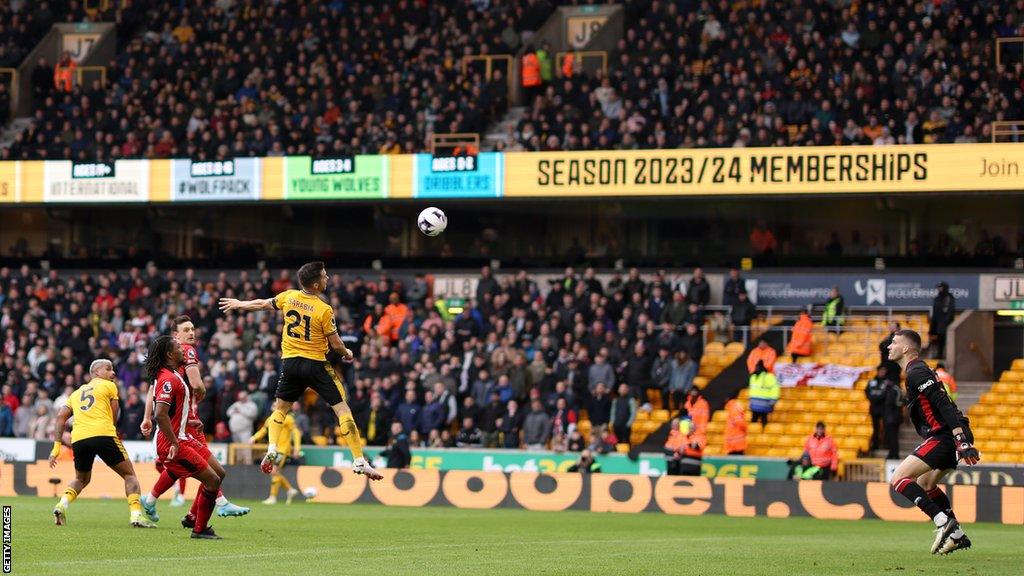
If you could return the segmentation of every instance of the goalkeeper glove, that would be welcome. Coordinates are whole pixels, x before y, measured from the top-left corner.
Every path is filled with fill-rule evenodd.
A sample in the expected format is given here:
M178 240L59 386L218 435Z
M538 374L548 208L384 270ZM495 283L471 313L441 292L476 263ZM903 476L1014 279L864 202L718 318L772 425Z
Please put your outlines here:
M976 465L980 460L980 453L967 439L966 435L961 433L955 436L955 441L958 458L962 460L968 465Z

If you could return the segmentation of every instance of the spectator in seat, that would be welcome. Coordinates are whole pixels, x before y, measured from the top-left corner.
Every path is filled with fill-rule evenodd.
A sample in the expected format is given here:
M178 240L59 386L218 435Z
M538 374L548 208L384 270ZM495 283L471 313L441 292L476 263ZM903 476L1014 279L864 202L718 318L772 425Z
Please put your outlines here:
M746 292L742 292L737 295L737 302L732 307L730 311L730 319L733 327L732 340L737 342L744 341L744 333L749 331L749 328L756 317L756 308L753 303L749 301L749 297Z
M792 362L797 362L799 358L812 355L812 343L813 321L808 313L805 311L801 313L799 318L793 327L790 340L787 346L787 351L790 355Z
M432 390L427 390L424 394L424 405L421 413L419 430L422 436L429 438L431 431L436 430L440 432L445 423L445 406L438 401Z
M729 455L743 455L747 447L747 423L744 404L737 398L733 398L726 403L725 408L727 416L724 438L724 452Z
M822 480L828 480L835 476L838 466L838 449L832 437L826 434L825 424L820 421L816 423L814 433L807 438L804 445L804 450L810 457L812 464L823 470Z
M729 276L724 284L723 293L723 304L726 306L734 306L740 301L739 296L746 293L745 280L742 278L738 269L732 268L729 272Z
M531 411L525 416L523 424L523 439L528 450L544 450L550 437L551 431L551 418L543 408L542 402L538 399L534 399L531 403Z
M382 457L386 458L388 468L402 469L408 467L411 461L411 454L409 438L404 432L402 424L397 421L392 423L391 428L391 436L386 450L381 453Z
M0 437L14 437L13 422L13 414L9 405L0 401Z
M753 373L749 378L749 392L751 416L751 423L761 421L762 428L768 424L768 416L774 409L775 404L780 396L780 387L774 374L768 371L764 366L763 362L758 362Z
M944 363L940 362L937 365L935 373L943 384L946 391L951 400L955 402L958 396L958 387L955 379L952 374L947 371Z
M421 416L422 409L417 400L415 389L406 390L403 403L399 405L396 411L395 419L401 423L403 431L408 430L411 432L419 429L422 415Z
M670 401L669 387L671 379L672 369L672 360L669 349L663 347L658 349L658 354L653 363L651 369L651 387L660 391L662 406L667 409Z
M237 396L237 400L227 408L227 414L229 427L234 442L239 443L247 443L252 435L255 422L260 414L257 405L249 397L247 391L240 391Z
M665 330L670 330L675 326L683 322L687 311L687 305L681 292L675 290L672 295L672 302L667 305L663 310L659 319Z
M955 299L951 292L947 283L943 281L937 284L937 293L933 300L931 313L929 319L929 334L931 345L931 357L936 358L945 358L946 332L955 319L956 307Z
M872 426L872 434L870 444L870 450L877 450L881 443L883 434L887 384L888 384L887 369L884 365L878 365L875 377L870 380L865 388L865 395L869 402L869 410Z
M687 303L696 304L702 308L708 304L710 300L710 286L704 276L702 269L698 267L694 269L693 275L687 287L686 299Z
M462 426L455 438L455 445L460 448L478 448L483 446L483 436L471 417L467 416L462 421Z
M773 372L775 363L777 358L777 353L774 348L769 345L763 338L749 354L746 362L749 373L754 373L759 363L763 368L769 372Z
M619 385L618 396L611 403L611 412L613 428L616 435L622 442L630 443L632 425L635 420L637 407L637 400L630 392L630 386L624 383Z
M579 460L567 469L570 472L577 472L585 474L601 473L601 466L599 462L597 462L591 450L585 448L581 453Z
M363 412L366 419L359 423L360 427L359 429L364 431L364 436L369 446L382 446L386 445L388 438L388 424L391 420L391 413L384 404L381 396L377 391L371 394L368 409Z
M794 461L789 461L790 468L788 475L788 479L795 480L824 480L825 470L813 464L809 454L806 452L801 455L800 460Z
M137 440L141 439L140 425L144 416L145 407L144 403L141 399L137 388L128 388L127 397L120 421L120 432L126 440Z
M669 395L671 403L666 403L665 408L677 410L681 409L684 402L685 397L693 386L693 381L698 372L698 364L691 359L685 350L681 350L675 355L671 365L671 372L669 384Z
M593 363L588 369L587 377L591 394L595 391L598 385L603 383L606 387L615 383L615 376L613 367L607 362L607 357L603 352L599 352L595 358Z
M845 311L844 300L837 286L832 287L829 298L825 303L821 322L822 326L834 328L837 335L840 331L845 319L844 314Z

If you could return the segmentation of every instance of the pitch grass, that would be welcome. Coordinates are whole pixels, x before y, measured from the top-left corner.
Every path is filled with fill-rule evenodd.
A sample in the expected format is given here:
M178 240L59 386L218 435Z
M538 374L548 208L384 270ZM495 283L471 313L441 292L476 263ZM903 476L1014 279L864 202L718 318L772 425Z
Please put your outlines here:
M1024 569L1023 528L982 523L966 527L975 547L943 558L928 554L933 534L929 524L870 521L824 521L812 519L727 518L723 516L685 517L650 514L543 513L518 510L463 510L451 508L392 508L376 505L338 505L309 503L269 506L247 501L254 511L245 518L215 518L215 527L224 541L192 540L178 522L184 510L161 501L159 530L132 529L127 526L127 508L123 501L81 499L71 506L68 526L55 527L52 520L52 498L5 498L2 504L13 504L13 574L78 576L127 574L137 576L238 574L243 576L304 574L379 575L406 574L567 575L571 574L814 575L1020 575Z

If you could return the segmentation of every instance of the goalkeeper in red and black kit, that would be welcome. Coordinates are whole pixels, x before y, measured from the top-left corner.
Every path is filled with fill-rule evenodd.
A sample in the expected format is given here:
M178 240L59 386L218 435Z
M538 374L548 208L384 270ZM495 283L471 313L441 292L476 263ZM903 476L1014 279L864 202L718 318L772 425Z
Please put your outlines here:
M932 519L936 527L936 535L931 550L933 554L945 554L970 547L971 543L954 516L949 499L938 486L942 479L957 467L959 461L972 466L980 460L980 454L973 444L973 437L968 421L949 397L941 381L919 356L922 346L920 335L912 330L897 330L889 347L889 359L898 363L906 374L907 403L914 426L925 440L895 470L891 483L893 489L915 504Z

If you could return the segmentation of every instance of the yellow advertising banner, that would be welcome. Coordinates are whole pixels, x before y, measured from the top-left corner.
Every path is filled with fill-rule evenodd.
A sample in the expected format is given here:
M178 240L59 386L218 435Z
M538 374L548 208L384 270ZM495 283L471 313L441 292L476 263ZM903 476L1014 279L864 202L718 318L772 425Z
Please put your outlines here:
M19 176L20 162L13 161L9 162L0 162L0 204L11 203L15 203L20 201Z
M930 192L955 191L1024 191L1024 144L948 144L942 145L696 149L531 153L505 153L505 197L657 196Z

